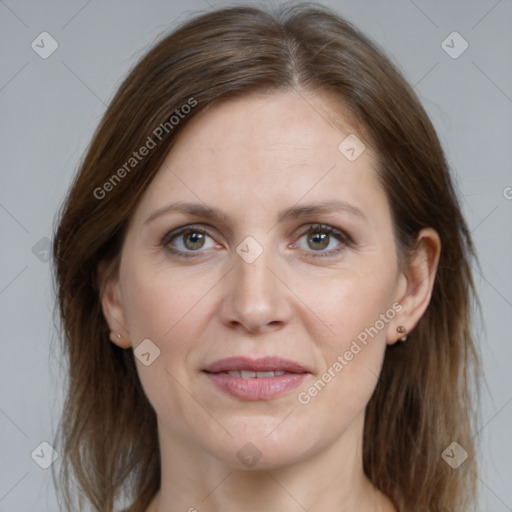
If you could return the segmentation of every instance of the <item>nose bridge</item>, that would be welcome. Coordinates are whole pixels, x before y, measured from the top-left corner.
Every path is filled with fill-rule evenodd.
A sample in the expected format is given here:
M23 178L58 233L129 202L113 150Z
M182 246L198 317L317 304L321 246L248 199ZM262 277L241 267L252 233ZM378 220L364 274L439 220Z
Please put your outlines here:
M240 258L236 263L235 274L239 284L238 289L243 292L247 292L254 297L259 296L269 298L271 293L272 283L269 281L272 275L268 268L268 256L263 254L254 261L249 263Z
M266 250L253 261L249 262L242 257L238 256L235 265L234 273L235 283L234 291L237 295L237 300L239 304L244 306L247 310L250 308L263 310L265 306L269 307L269 304L274 301L275 286L271 281L275 278L267 267L270 266L269 256L270 250Z
M274 325L285 322L289 316L289 304L287 304L286 289L278 283L273 273L268 267L273 268L274 256L270 248L260 246L261 250L257 248L253 241L249 240L238 245L234 261L234 266L224 298L222 311L224 321L233 324L243 324L247 330L255 331L270 324Z
M252 236L248 236L240 242L236 248L235 266L234 273L241 286L239 289L247 289L249 292L251 288L254 293L262 293L271 286L270 278L272 277L270 272L267 266L271 266L274 258L272 251L269 237L258 236L258 240Z

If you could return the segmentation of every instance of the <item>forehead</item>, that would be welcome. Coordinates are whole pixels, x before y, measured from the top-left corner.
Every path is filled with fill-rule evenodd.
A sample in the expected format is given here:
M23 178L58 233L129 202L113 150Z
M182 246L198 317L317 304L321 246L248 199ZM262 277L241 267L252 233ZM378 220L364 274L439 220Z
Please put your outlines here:
M345 113L340 113L341 107L324 94L286 91L288 92L257 93L225 101L201 113L191 120L178 139L177 144L184 151L198 150L196 145L200 140L202 152L197 154L197 158L215 156L219 159L238 159L252 156L263 157L268 153L282 153L293 160L293 151L299 152L295 160L299 162L310 155L317 158L319 154L313 155L311 150L320 150L337 154L339 144L344 137L355 132Z
M208 203L212 201L247 211L247 201L270 208L274 205L281 208L284 202L296 203L303 197L311 201L325 198L327 192L331 199L347 199L339 195L350 195L352 200L363 204L374 202L384 194L376 175L376 158L367 140L353 126L334 103L324 96L308 93L280 92L247 96L225 101L195 116L179 135L165 162L150 185L140 205L145 210L151 205L159 208L168 198ZM346 157L344 140L355 135L365 146L364 151L353 161Z

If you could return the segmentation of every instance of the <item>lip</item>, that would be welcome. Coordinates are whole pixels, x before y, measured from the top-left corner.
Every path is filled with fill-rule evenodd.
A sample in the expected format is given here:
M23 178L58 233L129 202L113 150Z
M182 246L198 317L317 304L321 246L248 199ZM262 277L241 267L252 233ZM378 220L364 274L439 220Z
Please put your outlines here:
M231 396L244 400L267 400L278 396L299 386L311 372L307 368L296 362L279 357L268 357L253 359L241 356L218 360L205 368L203 372L218 389ZM246 378L230 375L226 372L244 370L256 372L284 372L283 374L267 377L256 377Z
M257 359L253 359L243 356L235 356L216 361L202 370L211 373L216 373L240 370L247 370L259 372L272 371L284 371L288 373L311 373L309 369L296 362L276 356L269 356Z

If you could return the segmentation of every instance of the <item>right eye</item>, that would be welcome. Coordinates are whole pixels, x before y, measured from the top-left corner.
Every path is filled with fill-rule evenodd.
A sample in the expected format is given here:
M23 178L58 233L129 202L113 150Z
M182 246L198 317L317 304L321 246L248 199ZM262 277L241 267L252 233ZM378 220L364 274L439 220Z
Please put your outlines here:
M181 257L193 257L200 254L202 249L209 249L215 247L216 243L206 230L202 228L188 226L170 232L164 236L162 243L171 253Z

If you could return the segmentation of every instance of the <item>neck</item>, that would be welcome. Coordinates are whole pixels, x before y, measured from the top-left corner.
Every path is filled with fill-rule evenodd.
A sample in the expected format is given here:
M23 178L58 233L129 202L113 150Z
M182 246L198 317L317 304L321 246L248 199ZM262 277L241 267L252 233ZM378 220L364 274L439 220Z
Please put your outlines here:
M177 438L167 433L159 426L159 432L162 466L161 489L146 512L198 512L204 510L211 512L258 512L262 510L286 512L312 512L324 510L371 512L396 512L389 499L374 487L364 474L362 464L362 416L342 438L307 456L285 466L243 470L233 468L195 446L189 445L186 440Z

